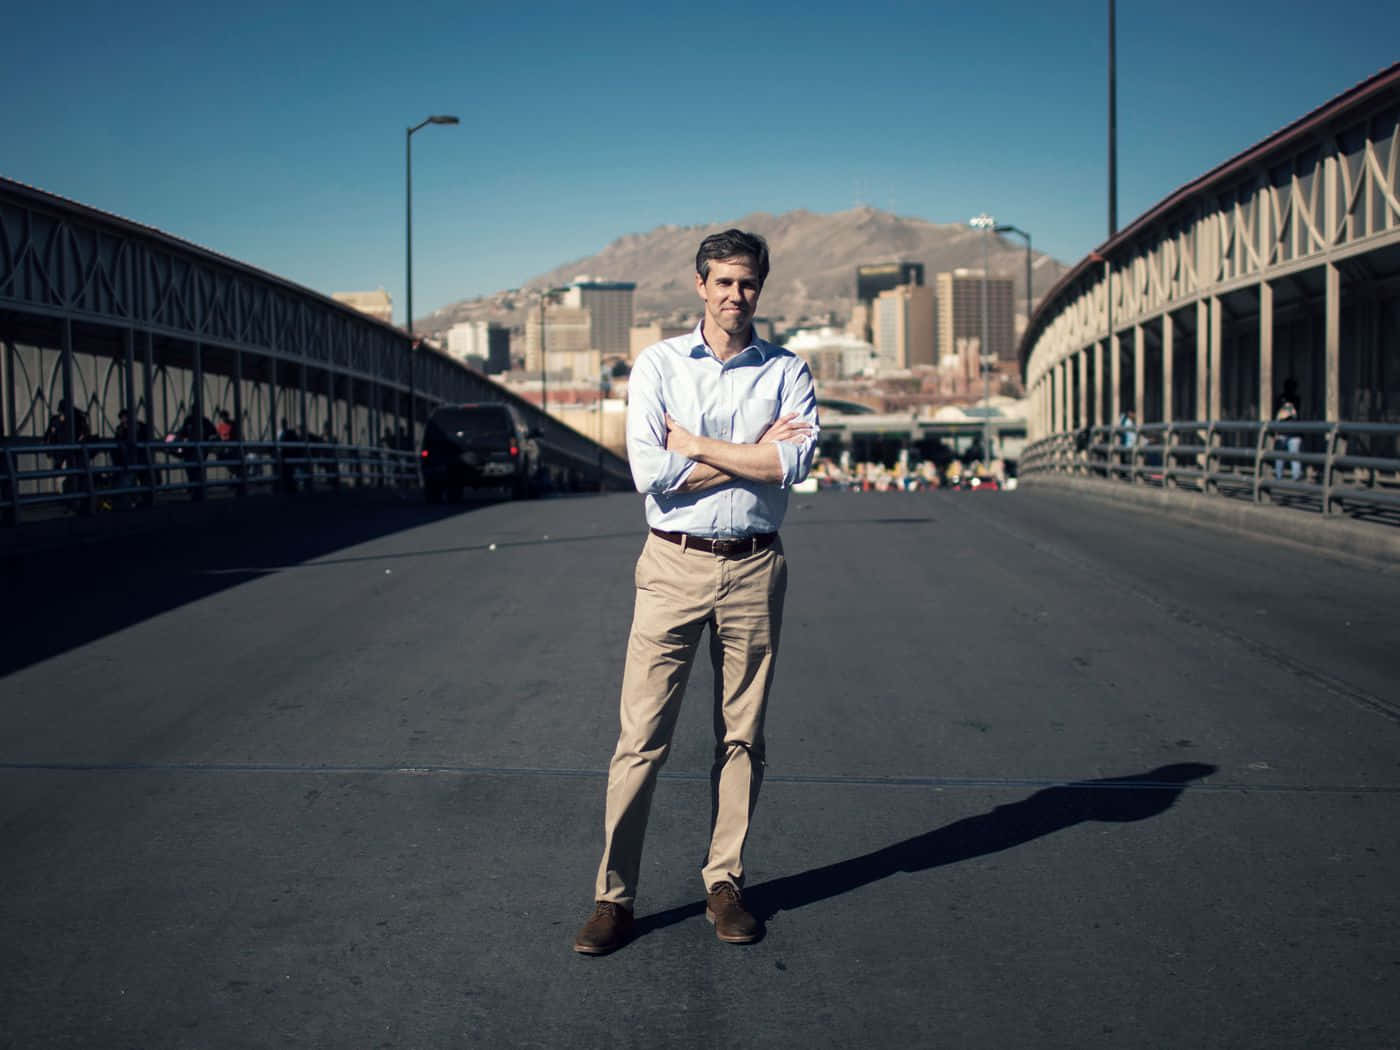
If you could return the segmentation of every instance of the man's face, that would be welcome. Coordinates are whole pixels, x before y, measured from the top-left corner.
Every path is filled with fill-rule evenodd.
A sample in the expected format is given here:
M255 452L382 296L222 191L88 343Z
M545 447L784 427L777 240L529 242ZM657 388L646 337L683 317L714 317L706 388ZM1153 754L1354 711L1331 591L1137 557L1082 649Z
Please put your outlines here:
M706 321L731 335L741 336L747 333L755 312L761 288L753 260L748 256L737 256L729 259L710 261L708 276L703 279L696 273L697 292L705 303Z

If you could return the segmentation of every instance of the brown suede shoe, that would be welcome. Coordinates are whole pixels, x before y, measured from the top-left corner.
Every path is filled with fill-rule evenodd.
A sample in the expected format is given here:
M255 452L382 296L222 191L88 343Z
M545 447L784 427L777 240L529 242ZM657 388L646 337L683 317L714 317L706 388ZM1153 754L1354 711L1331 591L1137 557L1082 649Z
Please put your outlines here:
M606 954L623 946L631 936L633 925L633 912L624 906L608 901L598 901L591 917L578 932L573 947L576 952L592 955Z
M761 934L761 927L757 919L744 908L741 893L733 884L721 882L711 887L707 896L706 917L714 926L718 939L727 943L746 944L758 940Z

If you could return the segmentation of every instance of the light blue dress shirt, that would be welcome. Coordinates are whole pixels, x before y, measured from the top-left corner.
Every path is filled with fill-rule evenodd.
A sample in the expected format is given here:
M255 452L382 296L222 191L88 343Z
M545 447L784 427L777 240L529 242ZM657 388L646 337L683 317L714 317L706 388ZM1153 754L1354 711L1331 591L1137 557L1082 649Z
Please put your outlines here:
M637 490L646 495L646 520L650 527L708 538L733 538L778 531L785 514L790 486L808 476L818 439L818 419L814 386L807 363L789 351L757 338L745 349L722 364L704 342L699 324L690 334L656 343L639 354L628 380L627 443L630 465ZM700 492L678 492L696 462L665 449L666 413L692 433L735 443L755 443L768 425L784 414L795 413L813 428L801 444L777 443L783 474L777 485L742 480Z

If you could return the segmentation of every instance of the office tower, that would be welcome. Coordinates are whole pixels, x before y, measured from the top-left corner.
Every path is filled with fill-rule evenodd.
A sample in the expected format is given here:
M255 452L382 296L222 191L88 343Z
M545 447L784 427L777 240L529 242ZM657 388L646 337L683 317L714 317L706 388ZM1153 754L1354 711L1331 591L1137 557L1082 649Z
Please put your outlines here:
M938 354L940 359L971 353L994 356L998 361L1014 360L1015 354L1013 296L1013 278L989 276L986 282L987 302L987 348L981 350L983 277L982 269L960 269L939 274L936 278L938 313Z
M630 346L629 361L633 361L640 352L655 343L671 338L688 334L694 329L694 325L671 325L658 322L645 324L634 324L629 333Z
M545 351L550 353L595 349L592 344L592 319L590 310L558 305L545 305ZM536 303L531 309L526 321L525 338L525 371L540 372L540 306Z
M881 292L875 297L872 318L873 342L882 369L902 369L917 365L931 365L935 363L936 334L934 289L924 286L898 286Z
M857 266L856 291L856 300L870 303L882 292L903 285L923 286L924 282L924 264L919 262L891 262L878 264L864 264Z
M881 292L904 285L922 286L924 282L924 264L917 262L889 262L876 264L861 264L856 267L856 301L852 321L852 336L873 342L874 301Z
M493 322L478 320L454 324L447 332L447 351L453 357L466 363L473 357L481 361L486 374L497 374L510 369L510 334L508 329Z
M600 351L605 356L614 355L630 359L635 284L630 282L607 281L580 275L568 287L563 297L564 307L589 311L591 322L589 346Z

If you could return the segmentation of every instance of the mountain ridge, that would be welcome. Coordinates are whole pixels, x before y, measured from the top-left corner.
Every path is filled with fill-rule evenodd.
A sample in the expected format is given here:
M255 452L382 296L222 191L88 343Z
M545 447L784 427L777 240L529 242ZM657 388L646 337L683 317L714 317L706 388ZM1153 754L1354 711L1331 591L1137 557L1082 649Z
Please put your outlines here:
M856 265L902 261L923 262L926 283L932 284L937 273L964 267L981 269L984 234L961 223L937 223L923 218L900 216L865 205L839 212L819 213L800 208L777 215L755 211L735 220L686 226L666 224L643 233L624 233L592 255L565 262L513 289L454 302L414 323L419 330L443 332L458 321L483 319L518 325L540 290L566 284L582 274L607 280L635 282L634 312L639 321L698 317L699 305L692 276L694 253L704 236L734 227L759 233L770 243L771 271L760 302L760 313L790 326L806 320L816 324L829 317L844 322L855 302ZM993 236L987 248L990 274L1013 278L1017 313L1025 311L1025 244ZM1032 287L1038 299L1070 268L1064 263L1040 252L1033 252Z

